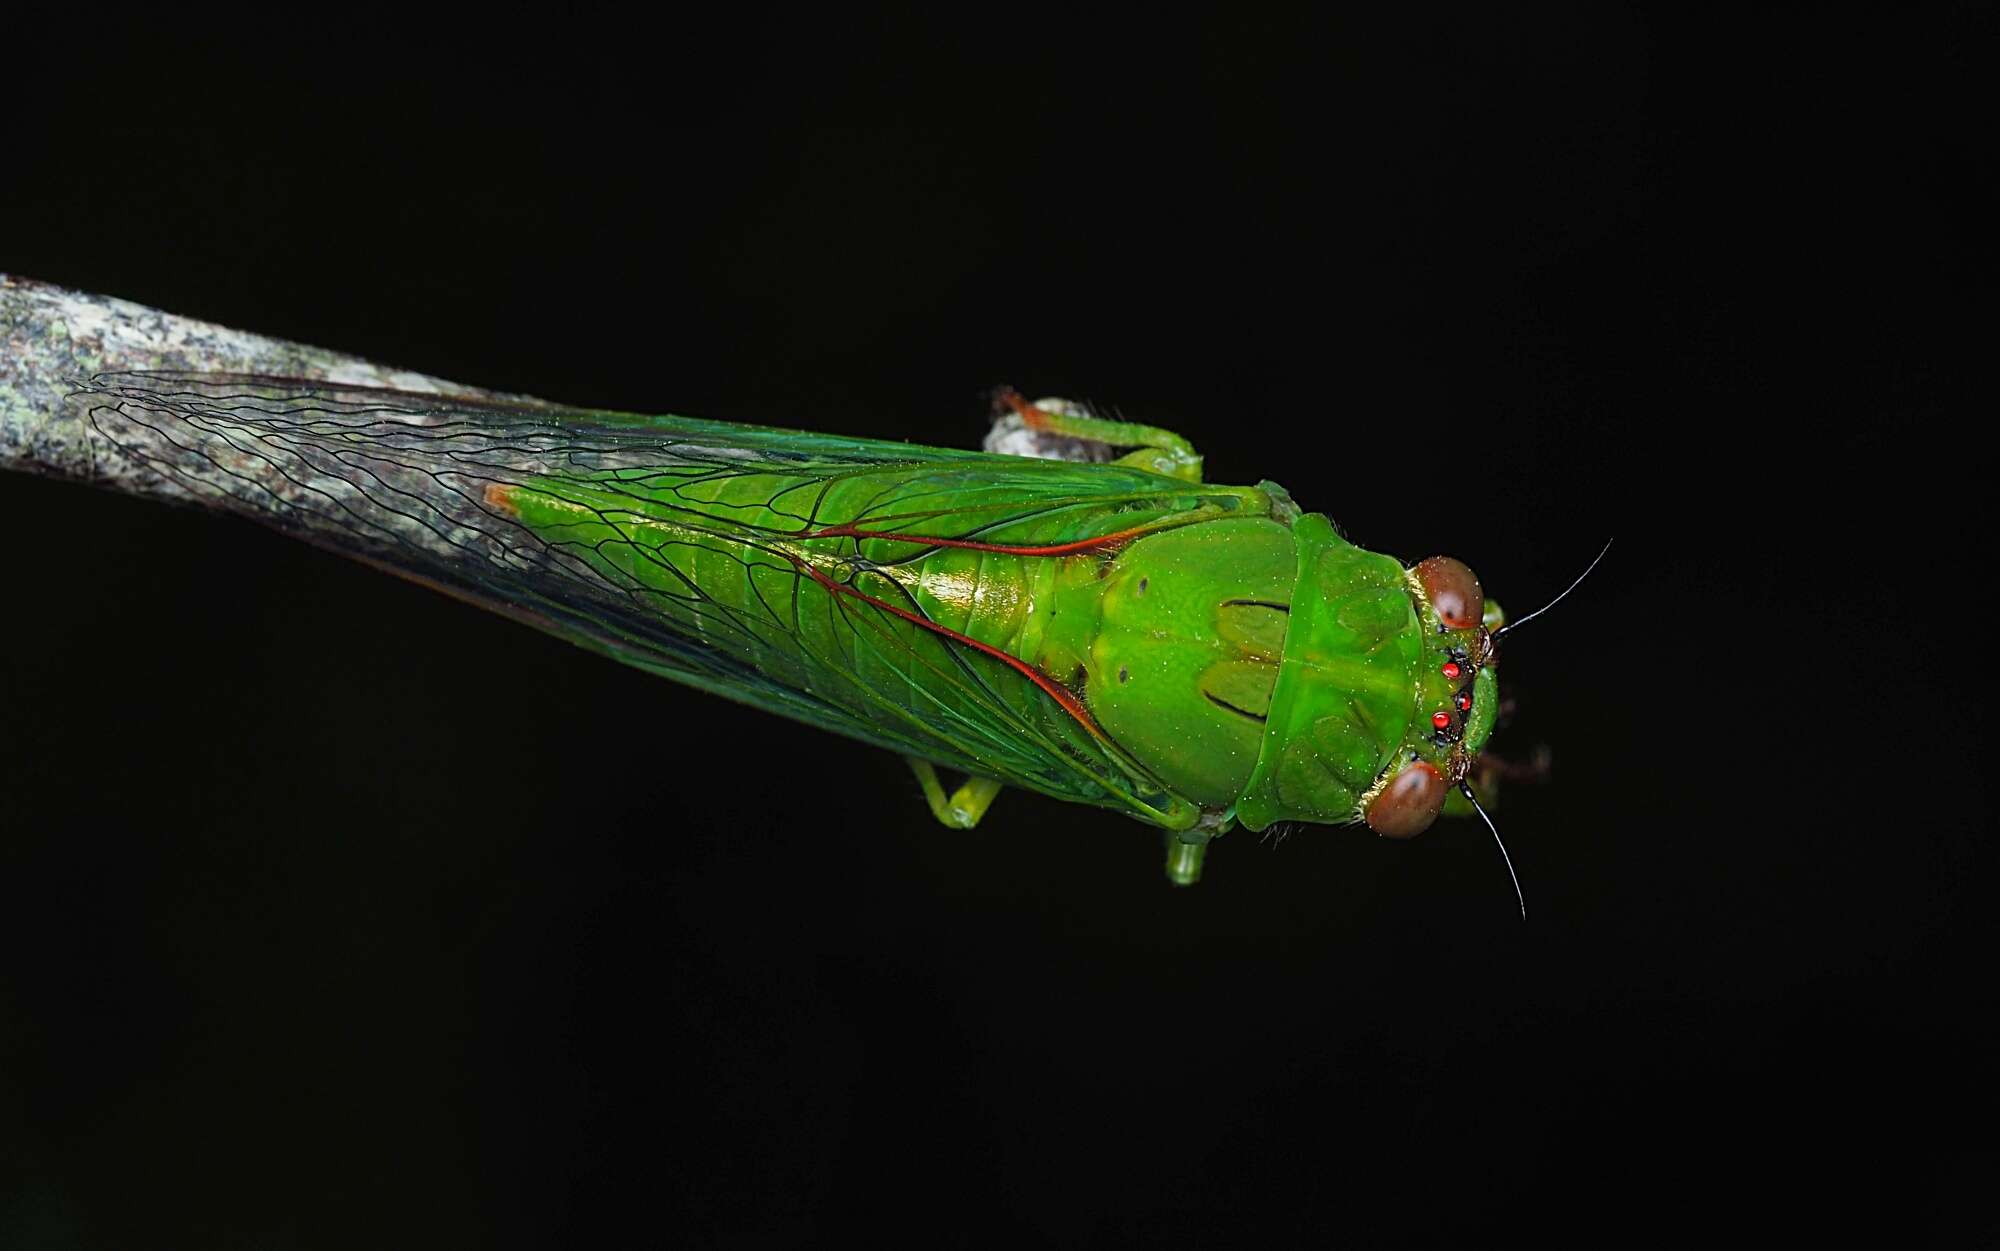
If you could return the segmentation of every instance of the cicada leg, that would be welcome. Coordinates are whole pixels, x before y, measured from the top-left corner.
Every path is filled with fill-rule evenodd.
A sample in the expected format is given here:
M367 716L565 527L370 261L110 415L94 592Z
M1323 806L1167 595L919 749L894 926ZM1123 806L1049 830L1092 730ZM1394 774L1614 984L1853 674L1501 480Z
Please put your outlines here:
M1547 744L1537 745L1527 760L1509 760L1487 750L1478 757L1466 779L1481 806L1492 812L1499 807L1501 782L1537 784L1548 781L1551 771L1552 754ZM1443 812L1453 816L1471 816L1474 811L1472 804L1454 789L1447 797Z
M1211 837L1206 831L1189 830L1185 831L1167 831L1165 835L1166 860L1165 869L1169 881L1175 886L1190 886L1199 882L1207 846Z
M1002 789L1002 784L994 780L970 776L952 795L946 795L935 768L930 762L907 756L907 762L915 773L933 816L948 828L967 830L975 828Z
M1186 438L1163 428L1093 417L1071 402L1047 400L1033 405L1009 388L997 393L998 403L1012 409L1030 431L1101 444L1107 447L1135 449L1110 462L1135 467L1193 482L1201 481L1202 459Z

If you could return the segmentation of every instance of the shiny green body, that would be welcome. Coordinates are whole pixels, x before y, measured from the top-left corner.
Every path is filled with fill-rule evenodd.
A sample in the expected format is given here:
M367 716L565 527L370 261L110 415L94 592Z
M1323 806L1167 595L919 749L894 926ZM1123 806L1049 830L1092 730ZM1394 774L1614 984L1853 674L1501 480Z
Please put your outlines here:
M1362 797L1406 748L1418 717L1449 698L1449 682L1424 680L1440 635L1400 562L1347 544L1322 514L1299 515L1278 487L1217 488L1153 477L1122 466L1091 466L1092 492L1075 489L1077 467L995 462L969 469L883 468L824 483L776 471L696 484L622 482L614 495L564 483L529 483L506 497L521 522L546 541L577 546L656 593L661 615L783 686L814 693L851 715L853 736L912 750L904 735L945 724L998 732L937 736L913 755L1057 796L1119 808L1170 829L1356 819ZM1417 751L1438 757L1427 723ZM974 542L1011 551L942 546L938 540ZM711 629L718 609L739 629ZM993 727L995 700L1011 726Z

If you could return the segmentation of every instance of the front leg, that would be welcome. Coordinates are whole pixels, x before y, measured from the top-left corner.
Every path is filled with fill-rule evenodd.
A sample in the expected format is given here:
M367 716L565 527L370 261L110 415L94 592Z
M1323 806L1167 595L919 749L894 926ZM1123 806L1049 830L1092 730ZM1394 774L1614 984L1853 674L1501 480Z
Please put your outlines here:
M967 830L975 828L1002 789L1002 783L986 778L971 777L947 798L934 766L930 762L913 757L906 757L907 762L915 773L931 811L938 821L949 828Z
M1096 449L1131 448L1130 452L1111 461L1194 482L1201 482L1202 459L1185 437L1162 428L1095 417L1071 401L1047 399L1031 404L1009 387L996 392L996 409L1006 409L986 441L986 450L1066 460L1102 460ZM1076 443L1096 446L1076 449ZM1071 447L1060 446L1070 440Z

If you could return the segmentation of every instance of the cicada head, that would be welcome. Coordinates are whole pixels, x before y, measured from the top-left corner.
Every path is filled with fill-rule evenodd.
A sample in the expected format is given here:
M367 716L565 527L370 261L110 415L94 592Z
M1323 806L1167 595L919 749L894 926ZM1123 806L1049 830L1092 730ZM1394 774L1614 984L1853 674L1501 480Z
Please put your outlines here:
M1235 811L1244 826L1256 830L1280 820L1332 823L1363 822L1384 837L1408 838L1427 828L1468 774L1492 729L1498 702L1491 634L1499 619L1472 570L1452 557L1433 557L1412 567L1345 542L1322 516L1306 515L1294 527L1300 562L1285 650L1258 766Z
M1465 781L1492 731L1499 700L1491 633L1503 620L1498 606L1486 599L1476 575L1463 563L1449 556L1433 556L1407 570L1405 577L1423 643L1423 655L1411 682L1416 714L1395 754L1358 803L1360 815L1374 832L1393 839L1411 837L1430 827L1451 793Z

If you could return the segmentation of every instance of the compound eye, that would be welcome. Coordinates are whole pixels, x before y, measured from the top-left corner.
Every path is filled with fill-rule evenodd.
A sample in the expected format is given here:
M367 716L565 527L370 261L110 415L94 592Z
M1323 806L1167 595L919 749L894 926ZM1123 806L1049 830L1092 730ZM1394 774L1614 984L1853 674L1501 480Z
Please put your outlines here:
M1479 581L1467 565L1451 557L1435 556L1418 563L1415 572L1441 622L1452 629L1469 629L1480 624L1484 608L1484 596Z
M1377 794L1364 813L1364 818L1369 827L1382 837L1402 839L1415 836L1429 827L1443 809L1449 787L1442 774L1430 763L1421 760L1409 764Z

